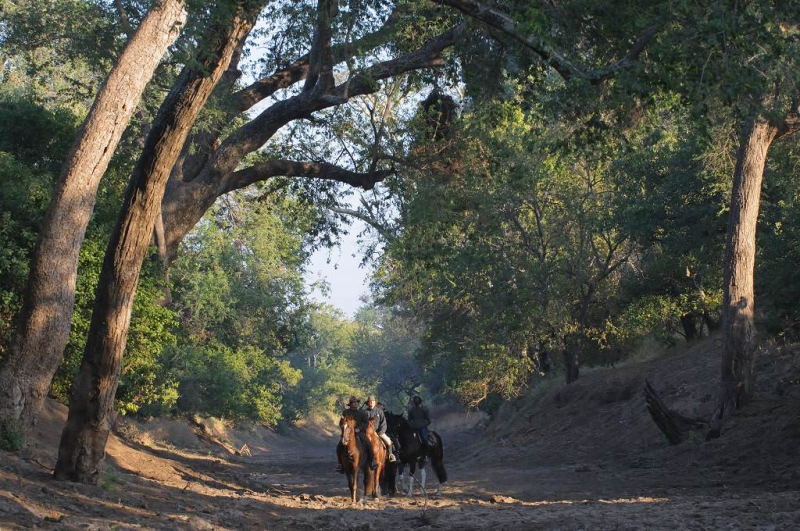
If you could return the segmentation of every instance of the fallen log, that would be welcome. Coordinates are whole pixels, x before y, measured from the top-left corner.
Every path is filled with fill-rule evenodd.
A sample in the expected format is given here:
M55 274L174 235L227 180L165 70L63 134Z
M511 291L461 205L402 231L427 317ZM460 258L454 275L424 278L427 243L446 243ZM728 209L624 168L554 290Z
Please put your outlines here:
M660 430L666 437L670 444L677 445L687 439L690 433L695 432L705 432L708 427L708 422L701 419L693 418L685 416L677 412L670 410L659 396L650 382L646 379L644 393L648 411L651 417Z

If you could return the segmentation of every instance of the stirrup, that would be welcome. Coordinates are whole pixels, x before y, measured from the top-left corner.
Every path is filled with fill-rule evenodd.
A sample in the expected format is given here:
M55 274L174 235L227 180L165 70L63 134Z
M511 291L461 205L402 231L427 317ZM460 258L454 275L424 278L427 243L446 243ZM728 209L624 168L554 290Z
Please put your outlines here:
M370 465L370 469L375 470L378 468L378 463L377 461L373 459Z
M388 458L389 462L396 462L397 459L396 458L394 455L395 454L390 453Z

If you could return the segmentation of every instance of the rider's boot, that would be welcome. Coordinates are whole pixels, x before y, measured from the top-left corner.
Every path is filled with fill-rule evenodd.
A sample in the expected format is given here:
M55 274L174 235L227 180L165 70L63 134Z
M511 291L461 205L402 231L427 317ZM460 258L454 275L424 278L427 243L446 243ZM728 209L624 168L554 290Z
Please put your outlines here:
M386 445L386 449L388 457L389 462L395 462L396 458L394 454L393 449L391 444L387 444L389 445Z

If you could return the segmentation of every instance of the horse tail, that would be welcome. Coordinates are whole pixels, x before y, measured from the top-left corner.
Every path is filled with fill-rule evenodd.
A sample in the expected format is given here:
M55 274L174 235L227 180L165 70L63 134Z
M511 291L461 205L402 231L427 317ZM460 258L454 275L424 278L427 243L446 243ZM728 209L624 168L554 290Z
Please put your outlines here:
M447 482L447 473L445 469L443 459L444 459L443 450L443 446L441 438L438 434L434 432L436 438L437 444L432 453L431 451L431 464L437 476L439 483L443 484Z

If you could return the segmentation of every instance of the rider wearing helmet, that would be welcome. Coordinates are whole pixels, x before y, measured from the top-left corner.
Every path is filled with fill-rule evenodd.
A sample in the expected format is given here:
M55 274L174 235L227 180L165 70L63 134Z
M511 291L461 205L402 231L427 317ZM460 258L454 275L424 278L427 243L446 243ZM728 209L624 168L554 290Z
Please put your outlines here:
M435 445L430 437L428 427L431 422L428 408L422 405L422 400L419 395L415 395L412 399L412 402L408 412L408 420L410 425L420 433L421 440L431 446Z

